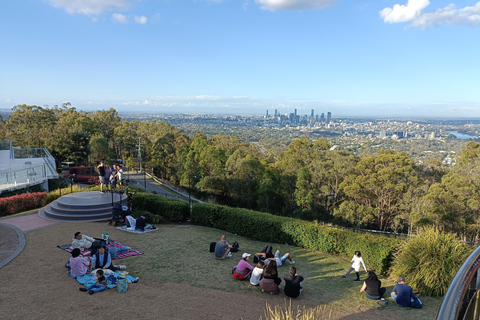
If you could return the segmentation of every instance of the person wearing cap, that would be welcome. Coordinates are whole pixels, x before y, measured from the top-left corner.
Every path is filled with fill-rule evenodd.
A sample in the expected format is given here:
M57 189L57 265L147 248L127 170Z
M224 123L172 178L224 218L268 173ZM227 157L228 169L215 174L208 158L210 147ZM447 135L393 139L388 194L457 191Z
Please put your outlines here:
M242 253L242 258L239 262L237 266L233 268L233 274L235 278L241 280L245 279L249 279L254 268L250 264L248 261L251 254L247 253Z
M101 160L99 166L98 164L97 168L99 171L100 192L100 194L104 194L103 187L105 183L106 185L106 178L105 180L106 173L104 164L104 160Z
M391 296L392 298L398 306L403 307L421 308L422 304L421 300L413 292L411 287L405 284L405 281L403 277L399 277L397 280L397 283L392 290Z

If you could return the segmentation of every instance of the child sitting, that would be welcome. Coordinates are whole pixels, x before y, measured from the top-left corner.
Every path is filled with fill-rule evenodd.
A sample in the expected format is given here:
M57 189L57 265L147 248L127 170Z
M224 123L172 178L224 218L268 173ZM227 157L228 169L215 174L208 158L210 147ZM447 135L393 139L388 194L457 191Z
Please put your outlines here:
M80 248L74 248L71 253L72 256L69 260L70 266L70 273L72 277L77 277L85 275L87 273L88 267L90 263L87 259L80 255L82 253L81 252Z
M99 292L104 290L107 289L108 282L104 275L104 274L103 270L97 270L96 275L97 279L95 282L95 284L91 285L86 288L79 288L80 291L87 292L91 295L95 292Z

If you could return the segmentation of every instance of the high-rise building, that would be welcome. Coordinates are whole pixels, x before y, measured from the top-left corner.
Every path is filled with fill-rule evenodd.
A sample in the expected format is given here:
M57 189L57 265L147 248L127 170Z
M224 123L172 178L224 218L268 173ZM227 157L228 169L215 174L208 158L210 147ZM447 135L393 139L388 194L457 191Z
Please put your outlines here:
M321 113L320 120L322 122L326 121L325 120L325 118L324 113Z
M311 109L311 118L314 118L314 109Z
M331 112L328 112L327 115L326 122L328 125L331 121Z
M275 117L279 116L278 115L278 112L276 108L275 110Z
M266 115L268 118L269 115L268 108L266 111Z
M295 109L294 112L295 118L297 115L297 109Z

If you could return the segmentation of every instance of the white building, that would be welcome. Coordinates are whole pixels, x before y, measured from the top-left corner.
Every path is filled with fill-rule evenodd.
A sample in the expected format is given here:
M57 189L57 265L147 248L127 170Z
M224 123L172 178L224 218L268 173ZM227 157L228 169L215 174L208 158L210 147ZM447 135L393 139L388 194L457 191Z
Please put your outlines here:
M13 190L20 189L36 185L41 185L44 190L48 191L48 179L54 179L59 177L56 168L55 160L46 148L21 148L13 147L11 141L0 141L0 193Z

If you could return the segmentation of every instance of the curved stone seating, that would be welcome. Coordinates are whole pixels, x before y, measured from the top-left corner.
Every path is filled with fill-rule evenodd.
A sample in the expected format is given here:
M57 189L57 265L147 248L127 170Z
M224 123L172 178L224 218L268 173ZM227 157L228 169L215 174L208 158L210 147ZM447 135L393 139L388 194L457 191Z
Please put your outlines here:
M91 191L89 192L82 192L70 194L63 196L44 207L38 213L41 217L49 220L62 221L104 221L112 218L112 194L110 193L101 194L97 191ZM127 195L115 193L113 195L113 204L121 202L126 204Z

